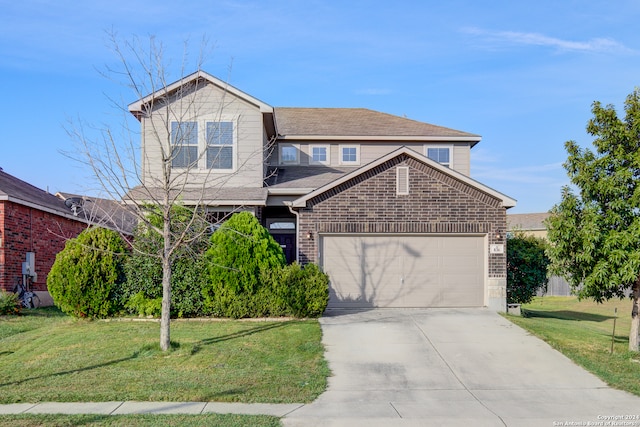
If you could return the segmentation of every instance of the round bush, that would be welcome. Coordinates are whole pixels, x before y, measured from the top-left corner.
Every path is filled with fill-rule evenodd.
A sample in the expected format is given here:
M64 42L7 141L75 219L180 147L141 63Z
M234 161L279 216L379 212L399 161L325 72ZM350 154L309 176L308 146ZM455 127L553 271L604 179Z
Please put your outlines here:
M47 287L55 303L63 312L76 317L103 318L114 314L121 308L118 295L120 285L124 280L124 272L123 268L126 246L119 234L111 230L97 227L92 227L79 234L77 238L68 240L63 250L58 254L47 279Z
M209 281L203 290L208 311L213 315L235 318L271 315L270 304L264 301L272 296L263 288L265 284L263 278L266 272L279 270L287 263L281 247L251 213L243 212L235 214L211 235L211 245L205 254L209 272Z

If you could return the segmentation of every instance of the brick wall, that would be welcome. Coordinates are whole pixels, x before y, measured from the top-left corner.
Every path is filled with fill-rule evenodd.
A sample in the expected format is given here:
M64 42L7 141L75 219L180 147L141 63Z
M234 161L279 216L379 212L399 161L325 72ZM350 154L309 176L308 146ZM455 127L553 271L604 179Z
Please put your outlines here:
M506 210L498 199L451 177L416 160L409 156L401 155L382 164L349 181L338 186L310 200L305 208L300 210L300 263L318 262L318 233L439 233L488 234L488 244L505 244ZM489 278L506 278L506 254L489 254ZM396 195L396 166L409 166L409 195ZM502 238L496 239L496 232L500 232ZM304 239L309 232L312 239Z
M86 224L22 205L6 201L0 201L0 288L7 290L12 290L15 284L22 276L22 262L25 261L26 252L35 252L35 268L38 275L38 280L34 285L34 290L46 290L46 278L55 260L56 254L64 248L65 243L68 238L76 237L82 230L86 228Z

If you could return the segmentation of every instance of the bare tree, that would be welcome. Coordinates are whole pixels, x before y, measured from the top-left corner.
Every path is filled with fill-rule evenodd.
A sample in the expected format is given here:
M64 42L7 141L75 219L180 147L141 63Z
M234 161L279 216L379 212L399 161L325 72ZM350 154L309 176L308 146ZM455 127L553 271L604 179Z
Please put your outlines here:
M201 237L206 228L202 226L207 207L241 170L256 169L255 174L260 173L260 185L263 177L264 145L247 156L230 158L223 140L235 129L225 128L223 117L233 107L233 97L227 97L226 89L216 92L212 99L203 99L203 89L208 83L207 78L201 78L203 58L208 44L203 41L200 54L193 64L189 63L186 45L177 78L172 78L163 45L151 37L147 46L138 39L131 41L120 41L114 33L109 33L109 41L118 60L118 67L107 67L104 75L122 82L131 90L138 101L128 105L111 98L112 103L124 114L123 127L118 130L108 126L97 129L74 123L67 130L80 148L80 161L89 166L101 189L109 198L124 201L140 224L161 237L163 244L160 252L147 255L158 257L162 265L162 303L160 337L160 347L164 352L170 348L171 268L178 249ZM198 118L204 114L213 119L206 124L207 145L205 149L197 145L198 137L206 131L198 126ZM177 205L188 206L190 214L185 218L183 209L178 219L171 208ZM141 132L132 126L131 113L138 119ZM215 169L225 168L233 163L228 173L213 173ZM237 121L240 113L232 111ZM151 219L161 217L161 222Z

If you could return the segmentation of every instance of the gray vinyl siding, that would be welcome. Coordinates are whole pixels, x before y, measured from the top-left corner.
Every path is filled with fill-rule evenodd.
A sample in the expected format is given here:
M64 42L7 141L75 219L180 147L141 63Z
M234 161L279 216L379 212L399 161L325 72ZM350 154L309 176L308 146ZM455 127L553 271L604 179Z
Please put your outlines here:
M143 133L142 166L144 183L148 185L157 185L157 180L162 180L162 149L168 150L170 146L170 135L171 121L197 121L199 134L198 152L202 157L197 168L192 169L186 174L184 169L173 169L174 179L187 179L190 185L197 186L208 183L234 187L262 187L264 168L263 145L265 141L262 114L257 106L250 104L211 84L207 84L168 107L157 108L150 119L143 119ZM235 134L234 143L234 169L229 171L218 171L206 168L206 161L204 137L205 133L205 123L209 121L233 121Z
M470 175L470 143L451 143L445 142L441 143L407 142L403 141L395 142L369 142L347 141L321 141L313 142L287 141L280 144L297 145L299 148L299 165L305 166L310 164L311 146L318 145L325 145L329 146L330 159L330 166L335 167L343 166L340 161L340 145L359 146L360 154L360 166L365 165L403 146L405 146L424 156L428 145L447 146L452 147L452 169L468 176ZM273 152L270 159L270 164L276 166L280 164L280 150L276 147Z

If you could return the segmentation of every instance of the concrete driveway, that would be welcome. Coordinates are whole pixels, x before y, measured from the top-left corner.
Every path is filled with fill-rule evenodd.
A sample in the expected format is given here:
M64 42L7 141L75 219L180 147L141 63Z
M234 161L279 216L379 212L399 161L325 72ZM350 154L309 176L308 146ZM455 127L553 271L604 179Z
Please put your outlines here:
M640 398L610 388L597 378L579 367L544 343L493 312L483 309L381 309L366 311L334 311L321 319L327 358L333 375L329 380L328 390L317 400L287 415L282 421L285 426L513 426L605 425L640 425Z

